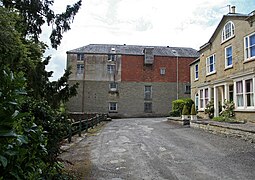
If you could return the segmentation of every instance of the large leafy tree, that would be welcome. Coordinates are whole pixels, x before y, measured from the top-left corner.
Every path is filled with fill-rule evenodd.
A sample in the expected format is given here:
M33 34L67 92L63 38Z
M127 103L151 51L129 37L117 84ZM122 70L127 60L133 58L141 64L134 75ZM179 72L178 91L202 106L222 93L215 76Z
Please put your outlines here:
M61 169L58 163L59 145L61 139L65 133L68 121L66 115L59 111L60 105L76 94L77 83L73 86L69 86L67 82L71 70L68 68L63 76L57 81L50 82L49 79L53 72L47 72L45 66L50 62L50 57L43 58L43 54L49 46L39 41L39 37L42 32L42 25L46 23L52 27L52 31L49 37L51 41L51 46L56 49L60 45L63 33L70 29L70 26L81 5L81 0L71 6L67 6L66 11L56 15L52 9L54 0L0 0L0 83L0 179L55 179L61 177Z

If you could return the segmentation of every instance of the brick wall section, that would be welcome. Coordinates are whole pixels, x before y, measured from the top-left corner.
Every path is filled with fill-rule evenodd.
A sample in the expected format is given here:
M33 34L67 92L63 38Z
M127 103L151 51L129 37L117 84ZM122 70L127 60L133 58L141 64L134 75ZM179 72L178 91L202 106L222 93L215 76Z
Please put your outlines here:
M135 82L176 82L176 74L177 74L176 70L177 70L176 66L177 58L175 57L167 57L155 56L154 62L153 65L144 65L144 56L134 56L122 55L122 70L121 79L122 81ZM179 74L179 82L183 82L185 83L190 81L190 69L189 64L195 59L193 58L186 58L180 57L178 58ZM160 75L160 68L165 68L166 70L166 74L164 75Z

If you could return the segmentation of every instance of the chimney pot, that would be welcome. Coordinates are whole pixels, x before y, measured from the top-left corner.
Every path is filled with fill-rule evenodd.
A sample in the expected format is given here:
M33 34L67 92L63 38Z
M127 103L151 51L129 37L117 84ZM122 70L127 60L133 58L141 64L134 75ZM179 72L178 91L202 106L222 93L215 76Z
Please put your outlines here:
M233 6L231 8L231 13L235 14L235 12L236 14L235 9L237 7Z

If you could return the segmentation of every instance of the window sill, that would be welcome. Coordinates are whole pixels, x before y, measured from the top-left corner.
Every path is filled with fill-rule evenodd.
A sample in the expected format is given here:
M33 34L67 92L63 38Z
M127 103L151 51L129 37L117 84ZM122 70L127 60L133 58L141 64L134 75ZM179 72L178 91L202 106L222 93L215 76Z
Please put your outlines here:
M109 111L109 113L119 113L116 111Z
M225 40L221 42L221 45L227 42L235 37L235 35L232 36L227 39L225 39Z
M216 70L215 72L208 73L206 76L206 77L209 76L216 74Z
M233 68L233 64L232 66L225 67L224 71L228 70Z
M195 79L194 82L198 81L200 79Z
M236 112L255 112L255 107L250 107L252 108L240 108L233 110Z
M243 62L244 64L255 60L255 57L250 57L252 58L249 58L243 61L245 62Z

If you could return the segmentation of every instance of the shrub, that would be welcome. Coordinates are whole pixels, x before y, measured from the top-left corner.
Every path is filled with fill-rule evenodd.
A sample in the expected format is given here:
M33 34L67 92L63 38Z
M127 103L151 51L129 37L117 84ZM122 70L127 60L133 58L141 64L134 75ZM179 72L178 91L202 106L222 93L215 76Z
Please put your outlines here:
M191 111L190 115L191 114L192 115L196 115L197 113L195 108L195 104L192 104Z
M182 111L182 115L189 115L189 112L186 104L185 104Z
M170 112L170 116L176 117L181 116L183 108L184 108L184 105L186 105L188 110L188 114L190 112L192 104L194 104L194 101L192 99L188 98L184 99L180 99L173 101L172 102L172 111Z
M211 120L214 116L214 102L211 101L210 100L206 106L205 110L205 114L209 114L208 115Z

